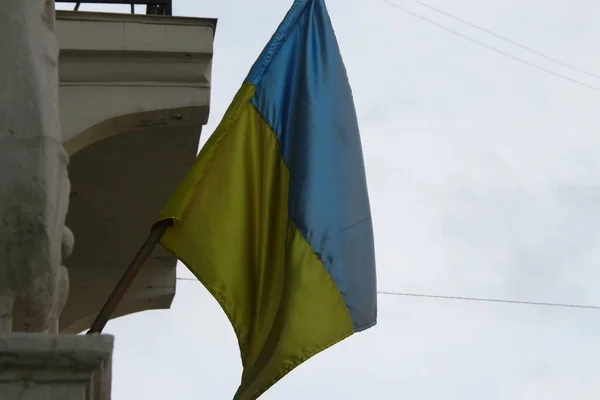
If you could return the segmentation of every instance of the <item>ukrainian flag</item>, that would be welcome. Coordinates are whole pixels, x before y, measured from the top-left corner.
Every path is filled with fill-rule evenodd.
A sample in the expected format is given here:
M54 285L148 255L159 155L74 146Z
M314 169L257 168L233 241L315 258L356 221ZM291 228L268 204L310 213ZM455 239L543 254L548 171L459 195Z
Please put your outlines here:
M217 129L202 149L190 172L166 203L159 218L175 220L162 239L162 244L187 266L219 302L233 325L241 351L243 374L235 399L246 400L255 399L302 362L351 335L375 325L377 313L373 229L358 124L348 79L331 23L323 0L296 0L276 32L253 66Z

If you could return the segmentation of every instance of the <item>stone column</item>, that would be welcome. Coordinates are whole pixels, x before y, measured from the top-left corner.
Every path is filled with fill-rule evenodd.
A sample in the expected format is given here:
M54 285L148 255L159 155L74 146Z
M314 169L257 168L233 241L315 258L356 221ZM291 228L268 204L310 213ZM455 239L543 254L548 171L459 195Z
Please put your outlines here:
M64 228L70 190L67 172L68 157L62 146L58 104L58 74L57 70L58 46L54 32L54 0L0 0L0 136L0 314L3 331L10 330L13 311L21 316L25 332L57 332L57 320L66 299L68 288L67 271L61 266L63 255L62 248L63 236L70 238L70 233Z
M110 396L110 366L112 350L112 337L58 335L58 321L68 295L68 273L62 263L72 250L73 238L65 223L70 189L67 171L68 157L63 147L58 105L58 44L54 33L55 13L54 0L0 0L0 376L0 400L108 400ZM28 333L12 333L15 326Z

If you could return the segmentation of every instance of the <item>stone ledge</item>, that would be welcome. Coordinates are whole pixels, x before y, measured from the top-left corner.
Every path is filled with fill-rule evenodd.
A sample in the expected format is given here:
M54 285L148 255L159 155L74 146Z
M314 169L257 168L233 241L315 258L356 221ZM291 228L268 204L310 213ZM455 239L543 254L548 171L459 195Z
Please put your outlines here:
M114 337L105 335L90 336L72 335L55 335L14 333L0 336L0 399L7 400L15 399L76 400L110 400L111 368Z
M162 17L138 15L60 11L56 17L56 35L60 45L59 68L59 102L63 142L71 155L99 139L125 132L119 125L140 125L149 119L156 122L182 125L199 130L207 122L210 100L213 47L216 20L203 18Z
M212 18L170 17L159 16L70 11L56 11L57 24L56 32L62 50L127 51L155 51L185 53L213 53L213 41L217 20Z

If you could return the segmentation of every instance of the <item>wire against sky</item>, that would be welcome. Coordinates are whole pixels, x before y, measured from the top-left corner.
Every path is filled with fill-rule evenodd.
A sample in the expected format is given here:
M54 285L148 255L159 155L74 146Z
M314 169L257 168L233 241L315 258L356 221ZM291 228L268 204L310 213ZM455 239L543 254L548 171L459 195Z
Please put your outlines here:
M589 309L600 310L600 306L562 303L541 302L525 301L500 299L488 298L457 296L446 296L429 294L400 292L382 291L376 292L381 295L424 298L447 300L467 301L480 302L499 303L519 305L527 305L538 306L553 307L568 308ZM200 283L196 278L192 278L178 277L177 280L184 281L192 281Z
M447 27L433 20L423 16L397 4L390 0L379 0L403 12L437 27L447 32L460 37L471 42L487 49L524 64L558 78L595 91L600 92L600 88L567 76L552 70L536 64L492 46L469 36Z
M473 28L497 38L510 44L530 52L540 57L574 71L599 79L600 79L600 75L587 71L562 61L520 43L490 30L482 27L465 19L452 14L420 0L409 0L415 3L432 10L462 23Z
M527 301L511 300L487 298L468 297L458 296L447 296L427 294L395 292L378 291L378 294L394 296L415 297L437 299L453 300L482 302L501 303L523 305L569 308L590 309L600 309L600 306L562 303L539 302Z

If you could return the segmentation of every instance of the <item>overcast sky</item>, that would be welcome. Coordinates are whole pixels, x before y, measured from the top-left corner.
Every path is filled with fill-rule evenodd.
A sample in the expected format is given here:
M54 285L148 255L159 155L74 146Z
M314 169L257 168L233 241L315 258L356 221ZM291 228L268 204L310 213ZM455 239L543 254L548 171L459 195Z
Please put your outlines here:
M600 2L591 0L425 0L430 4L567 63L598 75L599 79L575 72L432 11L410 0L392 0L399 5L490 46L597 88L592 90L541 71L467 41L379 0L328 0L328 6L353 88L363 141L376 239L379 290L386 291L600 305L600 51ZM260 399L378 399L443 400L597 399L600 392L600 311L403 297L379 296L379 325L354 336L306 362L273 387ZM179 281L172 309L142 313L111 321L104 332L115 335L113 394L114 400L232 399L242 372L235 336L224 313L199 282ZM214 129L251 66L293 1L289 0L174 0L175 15L219 18L214 53L211 112L202 143ZM80 9L128 11L128 7L84 7ZM181 267L179 276L191 276Z

